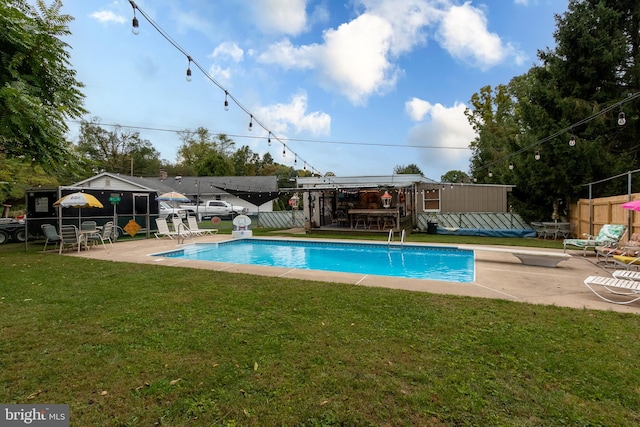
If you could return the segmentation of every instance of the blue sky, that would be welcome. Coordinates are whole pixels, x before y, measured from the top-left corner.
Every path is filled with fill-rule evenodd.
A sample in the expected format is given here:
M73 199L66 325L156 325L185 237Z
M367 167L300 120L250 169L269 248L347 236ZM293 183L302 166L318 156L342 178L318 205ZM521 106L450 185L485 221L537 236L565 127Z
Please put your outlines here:
M486 85L506 84L515 76L523 74L537 61L536 50L553 47L554 15L566 12L566 0L353 0L349 1L313 0L136 0L140 34L131 34L133 11L129 1L66 0L61 11L74 17L67 40L78 80L85 84L87 119L98 116L102 123L136 127L160 151L162 158L175 163L180 141L177 131L203 126L215 133L228 133L238 146L246 145L261 155L269 151L277 162L322 173L332 172L339 176L390 175L396 165L416 164L427 177L438 180L448 170L468 171L470 152L467 147L475 136L463 113L472 95ZM208 74L191 64L192 81L186 81L187 57L153 28L140 11L147 15ZM229 112L223 109L225 95L222 86L246 111L230 100ZM77 124L72 124L71 140L77 139ZM257 119L249 132L249 111ZM271 146L267 142L269 130L273 134Z

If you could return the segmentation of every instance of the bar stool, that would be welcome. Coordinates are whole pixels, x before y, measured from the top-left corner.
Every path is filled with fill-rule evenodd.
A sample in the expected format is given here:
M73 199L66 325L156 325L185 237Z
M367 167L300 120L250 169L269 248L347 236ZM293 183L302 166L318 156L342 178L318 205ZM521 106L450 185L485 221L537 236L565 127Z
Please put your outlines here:
M375 228L379 230L381 230L381 220L380 216L369 216L368 219L369 229L373 229Z
M357 217L356 215L356 220L354 228L358 228L360 226L365 229L367 228L367 226L366 217L363 215L358 215Z

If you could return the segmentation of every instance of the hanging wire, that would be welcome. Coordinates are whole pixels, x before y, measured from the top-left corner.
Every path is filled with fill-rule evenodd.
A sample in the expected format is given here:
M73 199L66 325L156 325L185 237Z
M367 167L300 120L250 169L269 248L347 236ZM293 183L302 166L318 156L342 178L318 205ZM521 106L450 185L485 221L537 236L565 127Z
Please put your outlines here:
M558 137L559 136L569 132L573 129L584 124L585 124L610 111L618 108L624 104L640 97L640 92L636 92L631 94L625 98L607 107L602 110L576 122L558 131L553 134L539 140L526 147L520 149L508 155L486 164L476 169L475 172L488 169L497 164L530 150ZM570 141L571 146L575 146L575 138L572 134Z
M236 98L204 68L183 48L167 33L145 12L132 0L129 0L134 12L134 18L136 10L145 18L153 28L173 46L187 58L190 64L193 64L196 68L202 72L204 76L225 93L225 110L228 110L228 100L232 101L244 112L250 116L250 126L252 129L254 123L259 126L270 135L269 139L272 138L281 143L283 147L283 151L288 148L291 153L303 160L304 159L285 145L284 141L267 128L267 126L258 119ZM310 167L312 172L321 175L315 168Z

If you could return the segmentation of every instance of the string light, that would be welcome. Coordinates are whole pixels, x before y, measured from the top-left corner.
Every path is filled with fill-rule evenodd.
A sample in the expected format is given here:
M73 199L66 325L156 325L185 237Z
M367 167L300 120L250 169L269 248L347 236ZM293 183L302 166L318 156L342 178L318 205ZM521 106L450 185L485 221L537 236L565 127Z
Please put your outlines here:
M540 157L540 152L538 151L536 151L534 156L535 160L540 160L541 156Z
M502 162L507 158L511 158L557 138L573 130L573 129L590 122L595 119L610 112L615 109L619 109L624 104L640 97L640 92L636 92L630 94L625 98L614 103L605 108L562 129L527 146L520 149L508 155L490 162L475 170L476 173L482 170L489 169L489 177L491 177L491 168L492 166ZM623 126L626 122L626 115L622 112L618 112L618 125ZM574 147L577 143L576 135L571 135L569 141L569 146Z
M509 169L512 170L514 169L514 165L513 162L510 162L509 165Z
M139 22L136 16L135 15L135 8L134 10L134 15L132 21L132 33L135 35L139 35L140 30L139 27Z
M186 78L187 82L191 82L192 80L192 72L190 67L192 60L192 59L189 55L188 57L188 67L186 71Z
M157 24L153 20L143 9L142 11L133 0L129 0L133 10L134 17L132 23L132 31L137 35L139 31L139 24L136 15L136 10L143 16L152 27L187 58L189 62L189 66L187 70L187 80L191 82L192 76L190 65L192 64L197 68L215 85L225 93L225 98L224 103L225 111L228 111L229 104L229 100L233 101L240 109L250 116L249 128L250 132L253 128L253 121L270 134L269 141L272 137L280 142L286 147L282 139L274 135L266 126L253 116L253 114L245 107L215 79L179 45ZM295 156L300 157L294 152L290 150ZM313 167L311 170L315 170Z
M271 133L269 130L268 137L268 145L271 146Z
M619 126L624 126L626 123L626 119L625 114L624 112L620 112L618 115L618 120L617 122Z

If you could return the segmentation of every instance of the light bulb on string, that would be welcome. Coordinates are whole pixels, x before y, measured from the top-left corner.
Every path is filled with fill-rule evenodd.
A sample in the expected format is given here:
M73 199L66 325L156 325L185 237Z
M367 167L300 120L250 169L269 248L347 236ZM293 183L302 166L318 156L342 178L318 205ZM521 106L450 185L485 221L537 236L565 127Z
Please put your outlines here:
M286 145L283 145L283 149L282 156L285 157L286 157Z
M540 152L538 151L536 151L534 156L535 160L540 160L541 156L540 157Z
M189 55L188 58L188 67L186 71L186 78L187 82L191 82L192 80L192 74L190 66L192 59Z
M624 126L626 123L626 119L625 114L624 112L620 112L618 116L618 120L617 122L619 126Z
M570 138L569 142L569 146L574 147L576 144L576 140L575 136L572 135Z
M225 92L224 109L225 111L229 111L228 93L226 90Z
M512 170L514 169L514 165L513 162L510 162L509 165L509 169Z
M251 131L252 131L253 125L252 120L253 122L253 117L254 116L250 115L250 121L248 126L248 130Z
M139 22L136 16L136 10L137 6L133 0L129 0L133 10L132 26L131 30L134 35L138 35L140 31L139 28Z
M134 16L132 20L132 28L131 30L134 35L139 35L140 31L139 27L139 23L137 18L135 15L135 8L134 11Z
M490 178L493 177L493 172L490 170L488 173L488 177Z
M268 145L271 146L271 133L269 130L268 139Z

